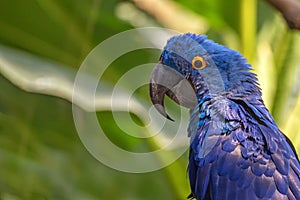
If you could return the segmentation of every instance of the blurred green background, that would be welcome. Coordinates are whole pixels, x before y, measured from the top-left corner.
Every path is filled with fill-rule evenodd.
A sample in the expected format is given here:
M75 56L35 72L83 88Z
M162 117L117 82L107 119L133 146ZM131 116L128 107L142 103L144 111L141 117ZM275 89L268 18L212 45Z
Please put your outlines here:
M186 174L187 162L187 153L169 167L154 172L143 174L132 174L116 171L102 164L92 157L84 147L76 132L72 116L72 106L68 93L71 88L64 84L71 80L74 74L91 49L104 40L120 32L137 27L157 26L169 28L184 32L206 33L209 38L242 52L253 66L261 84L264 100L279 126L292 140L299 152L300 148L300 98L299 94L300 84L300 42L299 33L288 30L280 14L263 1L235 0L222 1L218 0L142 0L127 1L123 0L0 0L0 183L0 199L6 200L13 199L110 199L123 200L146 199L184 199L190 193ZM97 113L98 119L114 143L125 149L140 152L151 151L157 145L155 141L145 139L141 140L126 136L113 120L110 110ZM104 79L108 85L114 85L125 72L140 64L157 61L160 51L147 49L129 53L116 60L105 72ZM37 77L54 77L60 74L58 88L44 90L37 80L29 82ZM137 99L150 101L146 85L137 91ZM142 124L138 116L133 115L135 122Z

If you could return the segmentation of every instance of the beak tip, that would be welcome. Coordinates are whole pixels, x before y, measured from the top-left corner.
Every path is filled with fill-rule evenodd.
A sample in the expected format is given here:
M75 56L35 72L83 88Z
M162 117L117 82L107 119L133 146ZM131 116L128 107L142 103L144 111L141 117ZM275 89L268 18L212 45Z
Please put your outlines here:
M174 118L173 120L169 115L167 115L167 119L173 122L175 122Z
M174 120L167 114L163 105L161 104L154 104L154 106L159 113L166 118L171 121L174 122Z

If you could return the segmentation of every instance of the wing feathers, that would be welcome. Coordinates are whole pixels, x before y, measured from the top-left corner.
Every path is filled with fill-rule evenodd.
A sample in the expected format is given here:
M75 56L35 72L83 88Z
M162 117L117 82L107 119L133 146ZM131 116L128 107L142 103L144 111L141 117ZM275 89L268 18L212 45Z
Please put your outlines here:
M297 173L292 169L291 168L290 173L288 177L289 186L292 193L293 194L289 194L289 196L293 196L297 199L300 199L300 185L299 174L295 174Z
M209 182L209 180L210 176L209 176L211 168L211 164L209 164L205 167L202 167L198 169L197 174L197 179L195 188L196 188L197 199L204 199L204 198L206 195Z
M273 160L277 170L281 173L281 174L286 175L289 173L290 159L285 158L282 154L281 152L276 152L278 153L271 154L272 160Z
M279 192L283 194L287 194L288 186L288 182L287 177L282 175L277 171L276 170L273 177L276 185Z
M256 109L247 104L245 110L240 106L230 106L235 113L230 113L224 117L223 121L218 120L214 121L209 114L201 115L201 123L198 124L198 131L192 139L190 153L189 174L192 191L192 196L199 200L285 200L300 200L300 166L296 155L283 134L278 129L272 120L262 114L260 108ZM232 116L239 117L239 119L231 119L227 116ZM219 116L216 109L213 116ZM194 117L192 122L196 123ZM222 109L222 113L227 113ZM209 105L205 110L209 109ZM244 120L251 120L246 122ZM226 108L226 105L222 107Z

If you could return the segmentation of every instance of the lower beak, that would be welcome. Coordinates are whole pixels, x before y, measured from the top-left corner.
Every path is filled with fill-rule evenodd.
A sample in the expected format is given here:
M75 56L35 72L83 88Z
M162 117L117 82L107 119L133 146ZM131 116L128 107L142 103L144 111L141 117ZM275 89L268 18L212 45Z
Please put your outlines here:
M195 92L189 81L184 78L181 74L171 68L160 63L158 63L152 72L150 79L150 94L151 100L158 112L168 119L173 121L165 111L164 102L164 97L165 95L169 96L172 100L181 105L188 108L194 108L197 104L197 100Z

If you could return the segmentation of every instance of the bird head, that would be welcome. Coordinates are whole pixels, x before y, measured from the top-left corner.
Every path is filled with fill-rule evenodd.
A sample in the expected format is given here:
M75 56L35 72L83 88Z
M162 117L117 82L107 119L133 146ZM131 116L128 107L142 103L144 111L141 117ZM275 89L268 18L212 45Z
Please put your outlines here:
M240 96L249 96L253 95L259 97L261 96L257 81L256 75L249 71L252 69L243 56L237 52L208 39L205 35L199 35L187 33L182 35L175 36L169 39L163 50L158 63L152 72L150 79L150 96L153 104L160 113L167 118L171 119L167 114L164 107L164 95L168 96L177 103L185 107L193 109L199 102L204 97L208 95L213 96L224 95L228 94Z

